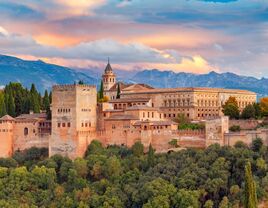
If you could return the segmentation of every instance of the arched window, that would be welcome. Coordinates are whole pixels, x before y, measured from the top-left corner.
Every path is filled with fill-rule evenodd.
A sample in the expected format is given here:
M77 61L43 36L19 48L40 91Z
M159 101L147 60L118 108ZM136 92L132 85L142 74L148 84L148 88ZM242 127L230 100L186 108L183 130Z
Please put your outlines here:
M28 134L28 128L25 127L24 130L24 135L27 136Z

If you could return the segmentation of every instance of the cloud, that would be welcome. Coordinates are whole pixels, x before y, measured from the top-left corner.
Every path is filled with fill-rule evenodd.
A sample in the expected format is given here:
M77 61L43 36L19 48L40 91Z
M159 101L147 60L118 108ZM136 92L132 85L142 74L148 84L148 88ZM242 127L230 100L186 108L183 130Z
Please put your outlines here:
M186 71L188 72L203 73L207 72L211 70L216 70L216 67L212 66L209 62L202 57L198 55L191 57L181 55L175 50L159 50L140 43L131 42L129 43L123 43L110 39L103 39L79 43L79 44L62 48L47 46L38 43L29 36L24 36L8 33L5 29L1 27L6 34L5 36L0 36L1 51L7 54L21 56L19 57L26 58L35 59L39 58L50 62L62 64L71 66L73 64L81 66L94 65L101 63L109 57L116 66L127 69L140 68L157 68L161 70Z
M176 51L170 50L158 50L142 44L133 42L129 43L121 43L117 41L109 39L104 39L87 42L83 42L76 45L62 48L47 46L38 43L33 39L29 36L23 36L15 34L9 34L5 29L1 27L1 31L6 34L4 36L0 36L0 43L2 52L10 54L29 55L41 57L54 57L70 59L90 60L101 61L105 58L105 60L108 56L116 62L124 63L139 62L153 62L157 63L161 62L165 63L169 63L178 61L180 57Z
M9 34L7 30L0 26L0 34L2 34L4 36L8 36Z

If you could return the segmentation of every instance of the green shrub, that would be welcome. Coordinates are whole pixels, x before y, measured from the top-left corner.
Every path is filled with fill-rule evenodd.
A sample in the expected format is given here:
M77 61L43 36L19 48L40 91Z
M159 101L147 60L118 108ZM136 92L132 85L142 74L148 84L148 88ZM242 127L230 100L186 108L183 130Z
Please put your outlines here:
M233 132L237 132L241 131L241 127L238 125L234 125L229 128L229 130Z

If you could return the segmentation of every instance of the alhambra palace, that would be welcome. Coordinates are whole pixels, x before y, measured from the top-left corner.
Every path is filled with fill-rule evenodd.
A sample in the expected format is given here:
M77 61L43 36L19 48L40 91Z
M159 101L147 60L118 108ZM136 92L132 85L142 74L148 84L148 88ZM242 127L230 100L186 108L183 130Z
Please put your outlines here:
M222 106L230 96L235 97L241 111L246 105L256 103L256 94L250 91L212 88L154 88L145 84L127 84L116 81L116 75L113 71L109 62L102 77L105 96L109 98L108 102L97 103L97 91L96 86L75 84L71 85L57 85L52 88L52 102L51 106L52 120L47 120L45 113L33 114L24 114L14 118L7 115L0 119L0 136L1 140L0 151L0 157L8 157L18 150L23 150L32 147L45 147L49 149L49 155L60 154L71 158L82 157L92 140L99 140L104 145L124 145L130 147L139 140L147 150L150 145L158 152L167 152L173 149L169 141L176 140L179 148L205 148L212 144L228 145L232 146L238 141L242 141L249 145L257 137L262 138L266 145L268 138L267 130L256 130L236 132L229 132L229 125L242 121L233 121L222 114ZM203 122L205 126L204 130L179 130L175 119L182 114L193 122ZM117 98L118 85L120 90L120 98ZM247 121L246 125L255 125Z

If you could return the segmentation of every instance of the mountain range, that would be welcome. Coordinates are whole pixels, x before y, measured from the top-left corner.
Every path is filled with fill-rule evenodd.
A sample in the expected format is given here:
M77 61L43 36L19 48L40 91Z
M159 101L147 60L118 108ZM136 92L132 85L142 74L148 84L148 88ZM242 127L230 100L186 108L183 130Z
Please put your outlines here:
M214 87L238 89L246 89L257 93L260 98L268 95L268 79L264 78L258 79L254 77L243 76L228 72L226 73L218 73L213 71L206 74L197 74L180 72L179 74L172 71L160 71L156 69L151 70L133 71L115 70L120 80L130 83L145 83L155 87L163 88L182 87ZM37 89L42 92L46 89L51 89L51 86L55 84L70 84L82 80L84 83L97 85L100 83L101 75L104 69L73 69L52 64L49 64L39 60L37 61L26 61L12 56L0 55L0 86L3 86L10 82L21 82L25 87L30 87L31 83L35 83Z
M84 81L86 83L95 84L99 83L97 79L92 77L85 74L69 68L51 64L46 63L40 60L36 61L28 61L17 58L12 56L0 55L0 86L4 86L10 82L18 82L22 83L24 87L30 88L31 84L34 83L39 91L44 92L45 89L51 89L52 85L57 84L68 84L76 82L80 80Z

